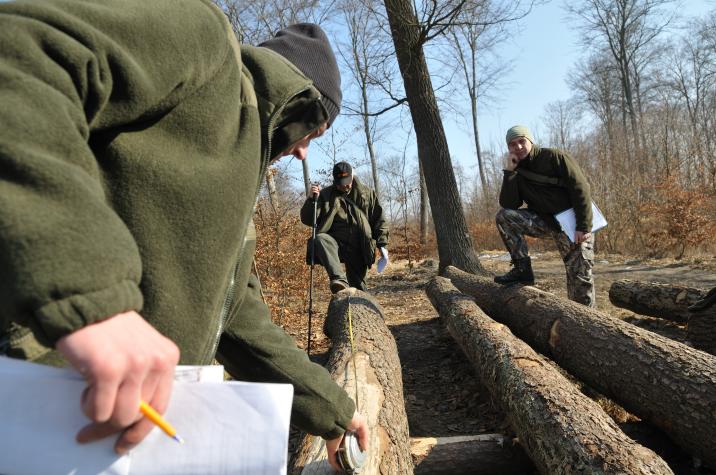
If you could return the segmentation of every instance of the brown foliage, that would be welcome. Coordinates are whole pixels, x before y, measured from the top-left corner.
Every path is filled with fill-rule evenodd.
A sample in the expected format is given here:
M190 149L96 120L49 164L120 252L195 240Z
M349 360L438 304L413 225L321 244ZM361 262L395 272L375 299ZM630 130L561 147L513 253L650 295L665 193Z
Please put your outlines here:
M255 218L257 237L256 264L267 304L271 310L273 320L279 324L284 324L304 318L308 302L309 273L310 267L306 263L306 244L312 230L300 222L298 212L295 206L272 207L267 200L263 199L258 202ZM320 286L327 288L325 273L319 265L314 270L314 288Z
M646 240L652 257L662 257L670 253L674 253L676 258L681 259L688 247L697 247L707 241L711 235L715 227L710 217L713 212L711 198L701 190L692 190L684 189L675 176L670 176L652 187L655 193L654 197L640 207L643 218L643 224L646 228Z

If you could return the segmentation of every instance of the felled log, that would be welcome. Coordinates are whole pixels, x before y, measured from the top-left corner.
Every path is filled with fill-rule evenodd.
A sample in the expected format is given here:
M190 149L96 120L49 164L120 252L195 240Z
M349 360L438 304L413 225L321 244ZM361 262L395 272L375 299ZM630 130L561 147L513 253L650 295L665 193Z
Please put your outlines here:
M539 290L533 287L514 286L510 287L501 286L488 279L466 273L454 268L447 268L445 274L458 289L476 298L477 303L485 312L496 320L507 325L518 336L540 352L549 356L562 367L606 396L615 400L627 410L661 429L688 453L695 455L712 466L716 466L716 440L713 425L716 415L716 357L622 321L609 315Z
M689 342L696 348L716 356L716 305L699 311L692 312L687 325L687 337Z
M385 324L382 310L378 303L367 293L351 288L335 294L330 303L323 331L332 339L332 347L326 366L336 382L345 389L355 402L357 380L357 406L360 413L366 416L371 433L368 454L362 474L413 474L407 417L404 404L401 367L394 338ZM324 439L307 435L301 441L295 455L289 464L289 473L300 474L334 474L327 461ZM351 336L351 326L354 352L351 348Z
M481 381L490 392L493 398L506 412L512 428L518 436L521 444L540 472L546 474L597 473L661 474L673 473L665 462L651 450L638 444L624 434L608 415L555 368L551 362L512 334L507 327L489 318L476 304L472 298L458 291L448 279L437 277L430 281L426 290L433 305L446 322L449 331L472 362Z
M628 280L624 279L613 282L609 290L609 298L612 304L618 307L627 309L637 314L661 318L678 322L687 322L690 315L688 307L703 297L706 291L696 288L676 285Z
M433 438L429 437L411 439L411 452L415 469L415 475L423 474L428 475L523 475L535 472L534 466L519 445L510 438L501 434L483 434L471 436L461 436Z

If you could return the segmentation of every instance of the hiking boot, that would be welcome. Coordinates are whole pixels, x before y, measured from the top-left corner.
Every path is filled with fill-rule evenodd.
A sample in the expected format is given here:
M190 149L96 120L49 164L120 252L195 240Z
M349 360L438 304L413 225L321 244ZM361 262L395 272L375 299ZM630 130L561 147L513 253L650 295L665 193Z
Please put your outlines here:
M503 275L494 277L494 281L499 284L504 285L519 283L526 285L534 285L534 276L531 265L531 261L529 257L518 259L512 261L513 267L510 271Z
M330 289L333 294L337 293L349 287L348 283L343 279L335 279L330 282Z

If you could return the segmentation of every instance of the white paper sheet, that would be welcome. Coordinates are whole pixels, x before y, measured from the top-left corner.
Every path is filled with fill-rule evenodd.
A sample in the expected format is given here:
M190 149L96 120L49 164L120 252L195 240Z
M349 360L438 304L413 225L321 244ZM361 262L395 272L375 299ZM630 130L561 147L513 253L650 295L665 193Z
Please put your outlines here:
M378 273L382 273L386 266L389 262L389 257L388 250L384 247L380 247L379 250L381 254L381 258L378 260L377 267L377 271Z
M562 229L572 242L574 242L574 237L576 229L576 216L573 208L570 208L555 215L555 217L559 223ZM592 202L592 227L591 232L593 233L606 226L607 222L603 215L594 202Z
M179 382L175 383L171 401L165 417L186 441L181 446L156 427L143 442L126 456L120 457L113 452L114 437L90 444L78 445L73 436L88 422L78 406L85 384L78 374L66 369L57 369L0 357L0 474L25 475L73 475L232 474L284 474L287 466L288 431L293 391L292 385L233 382L202 382L223 379L223 367L180 367L177 372Z

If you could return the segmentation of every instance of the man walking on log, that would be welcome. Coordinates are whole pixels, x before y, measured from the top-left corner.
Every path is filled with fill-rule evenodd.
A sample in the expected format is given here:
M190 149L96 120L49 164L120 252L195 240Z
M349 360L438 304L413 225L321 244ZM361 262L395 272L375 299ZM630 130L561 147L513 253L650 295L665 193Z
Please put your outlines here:
M351 165L343 161L335 164L332 172L334 184L322 190L318 184L312 185L309 197L302 207L300 214L302 223L313 226L314 201L318 199L317 208L317 226L315 247L309 239L307 256L309 263L311 248L315 251L314 262L324 265L330 280L330 289L334 293L349 287L365 290L365 278L367 271L374 263L376 247L380 249L382 259L387 260L388 228L383 216L383 211L373 190L364 185L354 175ZM341 262L345 263L345 272L343 268Z
M572 300L590 307L595 307L594 284L592 269L594 260L590 187L581 169L567 152L557 149L541 147L534 143L534 138L527 127L518 125L507 130L506 139L509 152L499 199L501 207L496 216L497 228L511 256L513 267L508 273L495 277L495 282L505 285L517 283L534 285L534 277L525 236L553 239L565 264L567 279L568 297ZM573 236L567 236L561 229L554 215L572 207L576 217L576 230ZM527 207L521 208L524 203Z

